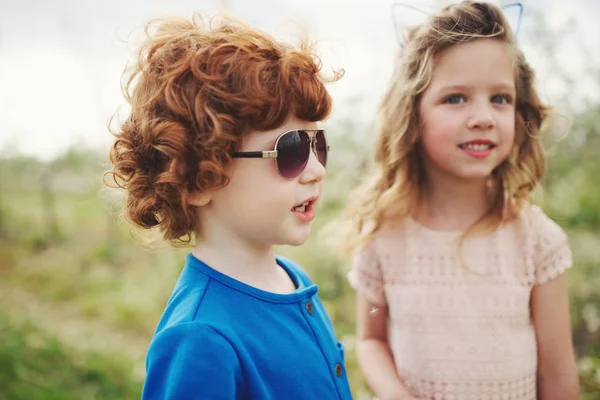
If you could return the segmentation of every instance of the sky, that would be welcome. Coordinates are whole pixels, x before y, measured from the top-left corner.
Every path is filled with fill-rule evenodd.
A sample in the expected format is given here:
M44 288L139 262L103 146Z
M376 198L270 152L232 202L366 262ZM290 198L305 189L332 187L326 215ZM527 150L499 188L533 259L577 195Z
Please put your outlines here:
M393 25L391 0L151 0L108 0L98 1L62 0L0 0L0 154L20 153L50 160L74 145L108 150L112 138L106 127L108 119L119 108L126 110L126 104L120 90L121 72L131 56L143 25L150 18L168 15L190 16L195 10L211 15L223 9L253 25L283 39L294 38L301 24L305 25L313 38L318 40L318 49L327 69L345 69L345 78L329 86L335 103L332 120L348 118L363 122L373 119L377 104L389 80L398 44ZM600 34L596 26L600 17L600 2L592 0L526 0L521 45L538 73L542 94L552 102L559 102L566 96L577 98L597 95L599 87L582 70L587 56L600 63ZM552 31L559 32L571 18L577 30L570 29L558 54L563 66L577 78L574 86L567 87L552 75L553 67L540 58L535 36L531 33L532 21L528 14L534 10L540 13ZM412 0L405 3L425 8L432 1Z

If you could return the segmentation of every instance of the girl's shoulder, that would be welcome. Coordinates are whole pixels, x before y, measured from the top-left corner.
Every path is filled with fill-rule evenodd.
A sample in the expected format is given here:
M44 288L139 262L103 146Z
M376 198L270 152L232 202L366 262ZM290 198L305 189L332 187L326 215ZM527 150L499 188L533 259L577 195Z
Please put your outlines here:
M573 258L567 235L563 229L556 221L551 218L538 206L534 205L524 207L519 216L520 224L519 226L524 229L531 261L533 263L535 278L534 284L542 284L562 274L573 265Z
M572 255L567 234L559 224L551 218L537 205L530 205L523 208L518 218L520 231L520 236L525 239L530 256L536 268L536 283L542 283L558 275L572 266Z
M553 219L546 214L540 206L532 204L530 204L523 207L516 219L517 225L521 230L525 230L528 234L532 235L540 241L554 242L559 241L566 241L567 237L562 227Z

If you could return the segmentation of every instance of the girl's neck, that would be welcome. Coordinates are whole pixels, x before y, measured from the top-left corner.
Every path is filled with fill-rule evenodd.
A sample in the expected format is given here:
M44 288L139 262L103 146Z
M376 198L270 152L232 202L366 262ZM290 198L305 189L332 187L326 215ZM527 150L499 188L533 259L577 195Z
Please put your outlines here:
M466 181L467 180L437 179L428 179L421 192L421 197L414 216L416 220L424 225L436 230L447 231L466 230L486 214L489 210L492 199L492 194L487 184L487 179Z

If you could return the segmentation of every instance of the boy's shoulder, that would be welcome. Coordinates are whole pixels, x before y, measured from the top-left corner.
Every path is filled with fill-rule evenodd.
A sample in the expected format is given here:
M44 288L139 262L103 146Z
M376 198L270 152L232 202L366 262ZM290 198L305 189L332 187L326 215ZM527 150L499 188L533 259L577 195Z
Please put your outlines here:
M219 332L223 318L232 311L226 310L222 300L228 296L227 290L231 290L227 285L216 284L210 274L203 272L202 265L189 254L186 262L172 292L156 329L155 335L178 326L183 326L182 331L192 328L197 329L204 326L207 333L215 329Z
M157 335L161 332L176 326L189 324L198 325L197 316L201 305L210 284L210 280L207 276L190 271L189 265L186 263L177 281L161 317L155 333Z
M182 348L190 350L206 346L210 346L223 352L233 349L226 331L227 324L220 316L226 315L221 309L215 308L219 304L205 304L210 298L221 295L210 296L206 295L216 286L211 283L211 278L197 270L187 262L181 272L161 317L149 347L148 359L163 357Z
M233 398L233 393L238 387L238 383L242 381L239 357L235 347L226 335L207 324L200 321L180 322L166 327L154 334L146 355L146 369L147 373L142 397L146 399L155 398L188 398L189 394L201 392L212 393L216 391L220 394Z
M293 274L297 275L301 280L303 284L307 287L313 285L313 282L308 274L299 264L292 260L286 257L278 255L276 258L278 263L288 270Z

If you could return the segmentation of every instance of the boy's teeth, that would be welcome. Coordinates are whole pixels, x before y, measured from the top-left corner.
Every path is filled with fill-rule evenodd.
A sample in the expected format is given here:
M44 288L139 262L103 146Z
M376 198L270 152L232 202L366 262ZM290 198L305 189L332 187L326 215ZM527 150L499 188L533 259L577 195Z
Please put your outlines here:
M307 201L298 206L294 207L294 210L300 212L305 212L306 207L309 205L309 202Z

